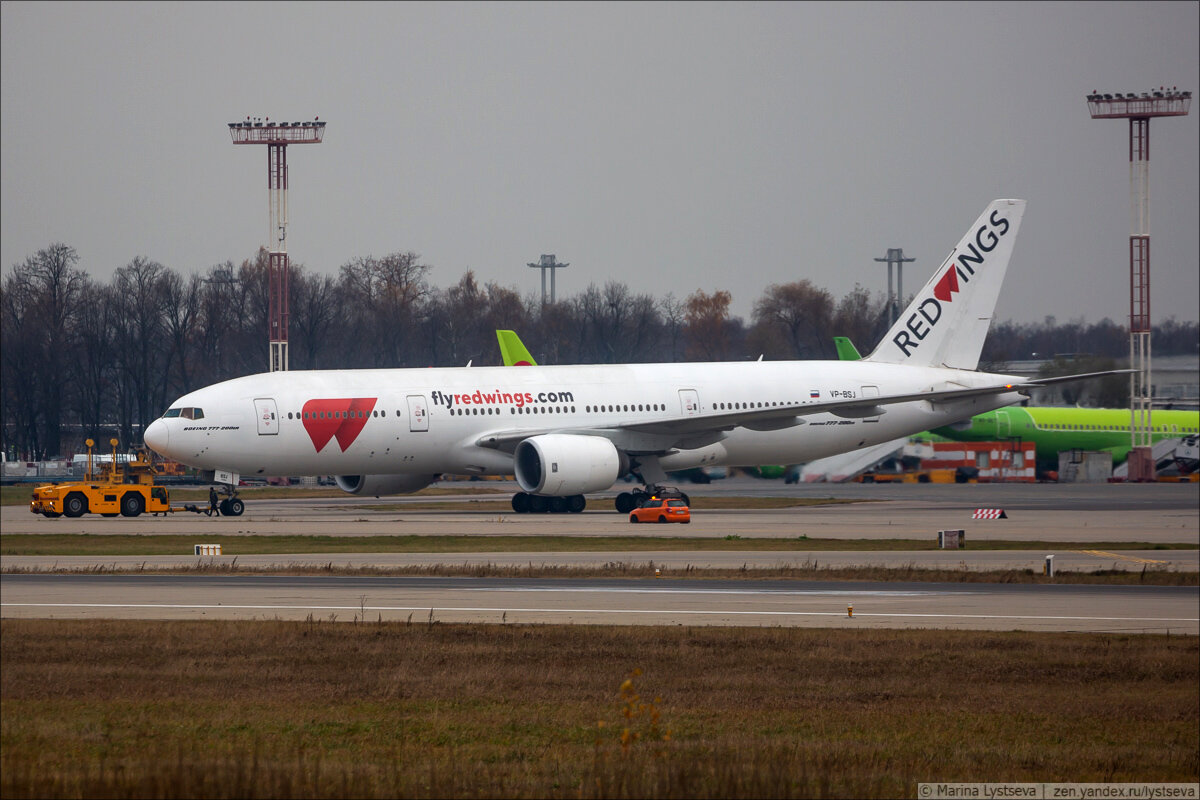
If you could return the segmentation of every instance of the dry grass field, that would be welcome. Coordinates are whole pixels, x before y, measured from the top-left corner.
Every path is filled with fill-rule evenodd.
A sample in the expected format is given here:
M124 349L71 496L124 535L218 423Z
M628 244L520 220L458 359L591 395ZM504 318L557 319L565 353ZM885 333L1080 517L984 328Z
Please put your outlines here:
M881 797L912 796L917 781L1196 781L1200 775L1200 645L1195 637L750 628L442 625L418 619L405 623L186 622L3 620L0 630L0 796L17 797Z

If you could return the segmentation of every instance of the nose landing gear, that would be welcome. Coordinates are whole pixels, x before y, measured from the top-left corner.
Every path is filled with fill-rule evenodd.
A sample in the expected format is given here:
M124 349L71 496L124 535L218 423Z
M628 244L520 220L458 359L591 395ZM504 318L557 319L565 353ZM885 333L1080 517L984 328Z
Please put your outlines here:
M536 495L523 492L519 492L513 495L511 503L514 511L518 513L581 513L586 506L586 498L582 495L574 495L565 497Z

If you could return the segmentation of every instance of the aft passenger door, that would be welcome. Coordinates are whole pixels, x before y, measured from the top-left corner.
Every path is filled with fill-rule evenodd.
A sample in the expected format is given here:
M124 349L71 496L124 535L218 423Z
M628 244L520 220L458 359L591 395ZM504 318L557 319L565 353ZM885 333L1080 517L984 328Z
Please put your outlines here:
M410 431L414 432L425 431L429 430L428 408L424 396L418 395L408 395L407 399L410 421Z
M861 386L861 398L871 398L880 396L880 391L878 386ZM877 414L876 416L867 417L862 420L865 423L875 423L879 422L880 418Z
M276 435L279 428L276 401L272 398L255 398L254 403L257 421L257 431L259 435Z

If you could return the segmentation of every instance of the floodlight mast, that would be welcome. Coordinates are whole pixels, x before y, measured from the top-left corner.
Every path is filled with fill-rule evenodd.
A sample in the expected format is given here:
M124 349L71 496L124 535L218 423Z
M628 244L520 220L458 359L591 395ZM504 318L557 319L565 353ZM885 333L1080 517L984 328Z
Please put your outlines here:
M888 304L889 326L894 325L898 317L899 312L898 303L904 301L902 287L902 272L903 264L913 262L917 259L904 257L902 248L887 248L887 255L883 258L875 258L874 261L888 264ZM897 287L894 295L892 290L893 282L893 266L895 267L897 276Z
M555 289L555 274L556 270L569 266L569 263L557 263L555 254L541 254L539 262L526 264L530 268L541 269L541 285L542 305L546 306L547 300L546 271L550 270L550 288L549 301L552 305L556 302Z
M288 144L322 143L326 122L317 119L307 122L270 122L268 118L248 118L243 122L229 123L233 144L265 144L268 148L269 224L269 259L268 270L269 304L268 334L269 342L269 371L288 371L289 276L290 272L286 244L288 218L287 207L287 171L286 148Z
M1186 116L1190 108L1191 92L1161 87L1158 91L1144 92L1139 95L1117 93L1113 94L1093 92L1086 97L1092 119L1129 118L1130 197L1131 227L1129 248L1130 266L1130 369L1131 450L1128 460L1128 479L1132 481L1152 481L1155 477L1155 466L1152 451L1152 420L1150 288L1149 167L1149 121L1151 117Z

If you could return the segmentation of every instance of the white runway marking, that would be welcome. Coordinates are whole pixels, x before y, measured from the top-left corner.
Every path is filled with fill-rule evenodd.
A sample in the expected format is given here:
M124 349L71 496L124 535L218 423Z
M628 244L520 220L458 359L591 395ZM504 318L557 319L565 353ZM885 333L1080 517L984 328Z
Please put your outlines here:
M576 609L492 607L391 606L322 606L187 604L104 604L82 603L0 603L0 607L152 609L193 609L279 611L421 611L479 613L503 613L628 614L778 616L832 617L846 617L844 612L686 610L635 609L625 610L603 609ZM1199 617L1185 618L1096 617L1090 616L945 614L941 613L884 613L856 612L854 617L921 618L994 620L1059 621L1094 621L1139 623L1152 622L1200 622Z
M570 587L566 588L544 587L495 587L487 588L463 587L462 592L506 592L589 593L658 594L701 595L736 595L788 597L793 596L909 597L928 596L944 596L974 594L970 592L913 590L909 591L889 590L749 590L727 589L681 589L668 587L656 588L596 587Z

